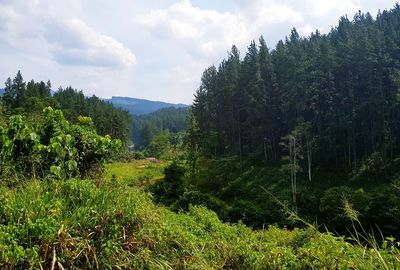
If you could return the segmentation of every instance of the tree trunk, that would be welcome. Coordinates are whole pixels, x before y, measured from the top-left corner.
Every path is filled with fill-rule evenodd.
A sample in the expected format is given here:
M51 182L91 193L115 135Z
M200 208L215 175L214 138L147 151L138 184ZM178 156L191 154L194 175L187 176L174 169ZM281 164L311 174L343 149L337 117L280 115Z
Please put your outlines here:
M308 141L306 141L307 147L307 151L308 167L308 177L310 182L312 180L311 169L312 164L310 163L312 162L311 157L312 159L311 154L311 145L308 139L309 138L305 139Z

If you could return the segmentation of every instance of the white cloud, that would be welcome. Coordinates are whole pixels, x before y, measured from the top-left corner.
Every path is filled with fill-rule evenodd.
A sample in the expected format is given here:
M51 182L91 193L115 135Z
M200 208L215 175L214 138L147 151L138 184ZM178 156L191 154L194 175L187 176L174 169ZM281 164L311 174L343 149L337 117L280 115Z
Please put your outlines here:
M126 47L120 42L91 28L79 19L74 18L69 20L57 22L53 27L48 27L46 38L51 45L53 55L56 61L62 64L88 65L98 67L127 67L137 63L135 55Z
M310 13L314 16L321 17L326 16L333 12L337 13L341 13L343 15L347 14L351 14L355 12L360 9L361 9L360 1L348 0L323 1L319 0L309 0L307 1L307 5L311 7L311 11Z
M264 0L247 1L245 0L234 0L239 5L247 20L250 25L254 25L254 27L261 27L267 25L282 23L286 22L295 23L300 22L304 20L302 13L300 11L293 8L288 1Z
M21 1L17 1L6 4L0 4L0 21L4 22L0 28L0 41L10 45L11 49L18 50L31 55L39 54L45 57L50 57L62 65L68 65L93 66L101 68L119 68L128 67L137 63L135 55L125 46L120 42L90 27L81 20L77 18L63 20L59 13L54 14L55 6L49 3L48 9L44 9L45 3L41 3L37 0L26 1L25 6Z
M229 46L235 43L241 44L250 40L250 34L245 23L240 16L229 12L218 12L214 10L204 10L197 7L193 6L189 0L182 0L173 4L166 9L154 10L143 16L140 22L149 30L160 38L166 40L173 40L185 49L191 56L211 59L217 55L220 55L221 51L226 51Z
M264 33L269 39L271 45L275 44L280 39L284 39L285 35L289 33L292 27L296 27L302 35L306 36L317 29L323 32L329 31L331 26L335 25L340 17L347 14L351 16L364 7L360 4L367 1L357 0L337 0L333 1L317 0L255 0L251 1L241 0L233 0L239 7L239 12L245 19L248 26L254 35Z
M8 6L4 5L0 3L0 18L1 22L0 27L0 31L6 31L11 28L13 22L17 21L18 20L20 16L14 10L14 9Z

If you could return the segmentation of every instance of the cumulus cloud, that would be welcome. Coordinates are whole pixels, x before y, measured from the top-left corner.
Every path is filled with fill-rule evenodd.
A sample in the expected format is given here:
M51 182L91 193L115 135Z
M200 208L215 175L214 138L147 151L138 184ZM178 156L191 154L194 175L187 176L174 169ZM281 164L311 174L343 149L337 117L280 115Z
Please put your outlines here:
M257 0L253 1L239 0L234 0L240 7L241 12L243 13L249 25L253 25L253 27L260 27L268 25L282 23L286 22L295 23L300 22L304 20L302 13L284 0L283 1L271 0Z
M355 0L343 0L331 1L309 0L298 1L294 0L232 0L238 8L237 10L221 11L202 9L193 5L190 0L179 0L172 3L168 8L152 10L141 16L139 22L153 35L165 41L170 41L177 45L182 46L185 51L197 59L207 59L212 62L218 57L222 57L231 45L235 44L243 49L252 39L256 39L263 33L271 47L280 39L283 39L293 26L303 35L308 35L318 28L323 31L328 30L337 21L338 17L347 12L354 13L361 7ZM328 13L337 14L331 17L335 20L331 22L325 19Z
M323 1L319 0L308 0L306 5L311 7L309 10L311 15L315 16L320 17L326 16L333 12L338 13L336 12L343 14L341 15L348 14L349 12L353 13L362 8L359 2L360 1L348 0Z
M128 67L137 63L135 55L125 46L121 42L90 27L83 21L77 18L67 19L54 13L54 6L49 4L48 9L44 9L45 3L39 4L38 0L26 1L26 5L22 5L20 1L10 2L7 4L0 4L0 21L5 22L0 25L0 40L11 47L11 49L18 50L32 54L41 54L51 58L61 65L71 65L89 66L103 68L119 68Z
M51 49L55 60L61 64L78 65L87 65L99 67L123 67L130 66L137 63L135 55L124 45L113 38L103 34L89 27L81 20L75 18L69 20L53 23L51 27L47 27L46 38L51 45Z
M266 33L272 44L279 39L284 38L285 34L289 32L292 27L296 27L301 34L306 36L317 29L323 32L328 31L337 21L340 16L348 14L352 15L362 8L359 0L338 0L332 1L310 0L304 0L300 1L294 0L256 0L252 1L240 0L233 0L239 7L240 12L246 21L247 25L251 29L253 33Z
M237 15L230 12L220 12L213 10L206 10L193 6L189 0L182 0L173 4L166 9L154 10L142 16L140 20L141 24L160 38L168 40L174 40L189 53L197 57L211 57L216 55L227 48L228 44L248 42L250 34L244 21Z

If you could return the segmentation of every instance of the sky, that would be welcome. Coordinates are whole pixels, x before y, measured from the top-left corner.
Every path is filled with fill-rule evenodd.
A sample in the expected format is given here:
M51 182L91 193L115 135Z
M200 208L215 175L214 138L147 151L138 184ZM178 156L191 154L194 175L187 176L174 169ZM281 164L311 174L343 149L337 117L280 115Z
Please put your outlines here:
M4 82L9 77L13 77L20 69L25 80L46 81L51 80L53 89L70 86L83 91L88 96L95 95L104 98L115 96L124 96L188 104L192 102L194 93L199 85L202 72L210 65L218 65L225 57L234 43L244 55L251 40L256 40L263 35L269 47L274 48L277 42L289 34L294 26L302 36L307 36L317 29L322 33L326 33L337 24L339 17L346 15L351 19L357 11L370 12L374 17L378 10L391 9L396 1L382 0L112 0L0 0L0 82Z

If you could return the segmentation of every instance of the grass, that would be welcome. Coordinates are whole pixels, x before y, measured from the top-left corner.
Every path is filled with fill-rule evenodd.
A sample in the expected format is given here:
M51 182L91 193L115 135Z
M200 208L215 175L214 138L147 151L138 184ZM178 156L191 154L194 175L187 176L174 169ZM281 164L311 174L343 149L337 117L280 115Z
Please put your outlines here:
M151 196L138 187L145 175L150 180L159 178L163 165L140 161L132 164L112 164L107 166L108 172L105 181L99 184L91 180L72 179L61 181L49 181L31 180L12 188L0 187L0 269L211 269L400 269L400 253L395 240L387 241L377 250L346 242L343 238L339 238L327 233L321 233L312 228L290 230L277 228L272 226L264 230L254 231L242 224L229 224L221 222L215 213L202 207L191 207L187 213L176 213L152 203Z
M132 162L126 163L119 162L107 164L106 167L105 181L113 181L115 180L126 184L138 186L142 186L151 184L155 181L163 179L164 175L164 169L168 164L168 162L164 161L153 162L145 160L137 160Z

